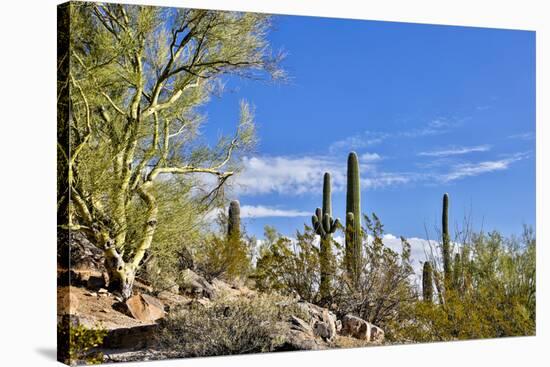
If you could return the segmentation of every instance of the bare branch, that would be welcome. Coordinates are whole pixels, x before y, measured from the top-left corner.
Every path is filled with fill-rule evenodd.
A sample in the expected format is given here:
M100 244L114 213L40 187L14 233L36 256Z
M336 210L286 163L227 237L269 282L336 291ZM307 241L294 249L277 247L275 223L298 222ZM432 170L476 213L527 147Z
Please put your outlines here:
M126 117L127 115L125 111L124 111L119 107L116 104L109 96L107 93L103 92L100 93L108 100L108 101L115 110L120 114Z

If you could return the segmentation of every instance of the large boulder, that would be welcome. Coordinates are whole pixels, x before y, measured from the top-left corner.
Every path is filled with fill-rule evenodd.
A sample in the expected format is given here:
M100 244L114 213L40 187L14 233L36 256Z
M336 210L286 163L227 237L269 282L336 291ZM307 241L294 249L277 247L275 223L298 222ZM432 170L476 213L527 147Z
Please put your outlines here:
M298 302L299 307L311 317L311 325L314 335L321 338L325 341L331 342L336 338L337 330L337 319L335 314L326 309L310 303L308 302Z
M350 336L359 339L369 341L371 340L371 324L364 320L351 314L346 314L342 319L342 329L341 334L345 336Z
M296 316L291 316L288 323L288 328L286 333L283 337L284 342L276 348L276 351L288 351L311 350L315 350L326 349L328 346L326 342L316 336L314 331L309 323Z
M157 320L165 316L164 306L161 301L153 297L146 294L138 294L129 298L124 304L128 315L134 318L143 322L152 322Z

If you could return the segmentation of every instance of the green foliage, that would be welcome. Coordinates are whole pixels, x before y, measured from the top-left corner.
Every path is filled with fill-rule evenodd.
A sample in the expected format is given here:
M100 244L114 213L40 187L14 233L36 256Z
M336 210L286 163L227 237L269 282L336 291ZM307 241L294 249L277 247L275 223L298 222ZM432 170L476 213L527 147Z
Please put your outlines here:
M207 277L212 278L221 276L227 280L245 280L251 271L251 255L253 243L249 240L232 237L228 238L224 236L210 235L205 238L202 249L197 253L197 260L199 268L204 272Z
M256 242L255 238L247 236L245 230L240 228L239 205L237 201L232 201L227 212L220 212L217 221L220 229L218 234L214 233L207 233L200 242L200 246L197 247L193 253L197 266L208 278L221 277L229 281L246 281L252 270L252 265L251 261L255 250Z
M319 257L319 250L315 245L315 233L311 227L304 225L304 233L296 232L296 241L292 241L276 232L272 227L266 227L265 232L266 243L263 244L256 265L255 279L257 288L261 291L269 292L274 291L287 295L296 295L305 300L311 302L319 301L320 270Z
M196 180L182 177L178 177L173 182L160 182L155 191L159 208L158 221L153 241L143 261L145 265L138 272L139 276L150 281L155 289L168 289L176 284L181 271L188 265L182 262L182 254L187 253L192 255L199 251L205 237L204 228L208 226L205 217L208 207L192 194L191 190L197 184ZM136 201L129 204L128 223L129 231L129 237L139 239L141 227L144 219L142 203ZM128 245L133 251L135 246ZM131 257L132 252L125 256Z
M201 138L201 130L206 120L203 109L213 94L219 95L222 77L227 74L258 79L278 79L284 75L278 66L281 56L271 53L267 37L271 24L270 17L265 14L83 2L73 2L65 8L71 20L62 38L66 42L60 48L59 64L66 66L67 73L60 73L60 92L70 90L69 96L60 96L64 110L59 113L65 120L59 125L66 128L69 136L59 134L59 167L66 170L67 182L58 182L58 206L63 226L83 232L90 241L105 250L106 264L112 284L120 284L118 291L129 297L135 274L148 259L157 261L156 274L178 268L172 265L179 246L192 247L199 243L197 228L205 214L222 202L222 193L226 182L241 166L243 154L250 150L256 142L253 111L246 102L241 103L234 134L221 136L213 145ZM215 177L216 184L206 184L196 173ZM173 223L179 218L180 230Z
M356 281L349 278L347 271L339 272L337 290L333 300L335 311L341 316L347 313L352 313L386 330L386 337L392 338L392 323L403 323L409 316L401 310L416 301L415 288L411 281L413 270L410 257L411 251L410 245L403 237L401 254L384 245L383 241L384 229L380 219L373 213L371 218L365 215L365 226L363 230L362 245L365 256ZM345 259L345 254L341 258L342 265ZM341 265L341 270L346 268Z
M222 299L214 301L211 305L204 306L197 304L190 309L183 309L172 313L162 322L159 334L159 340L161 344L182 357L192 357L226 355L265 352L272 351L284 341L283 335L288 330L286 324L280 321L286 321L291 314L296 314L298 307L295 302L276 295L258 295L252 298Z
M361 215L360 190L360 179L358 158L356 152L351 152L348 157L347 176L346 211L346 268L350 277L354 282L358 282L358 278L362 267L362 238Z
M58 349L58 359L67 364L74 365L80 362L84 362L87 364L99 364L103 363L103 354L94 350L102 344L107 332L103 327L93 328L88 328L78 322L78 320L72 319L70 315L65 315L57 327Z
M522 239L513 237L506 239L496 232L475 234L460 250L461 255L454 258L460 270L454 272L453 279L454 287L446 290L444 302L432 303L418 302L411 306L409 323L396 327L395 331L403 341L412 341L416 342L458 340L512 336L534 335L536 324L535 241L531 230L525 229Z
M330 175L327 171L324 175L323 188L323 209L317 208L315 214L312 218L312 223L315 233L320 236L320 296L323 301L330 297L332 277L334 272L334 266L332 250L332 235L340 225L339 220L332 219L331 184Z

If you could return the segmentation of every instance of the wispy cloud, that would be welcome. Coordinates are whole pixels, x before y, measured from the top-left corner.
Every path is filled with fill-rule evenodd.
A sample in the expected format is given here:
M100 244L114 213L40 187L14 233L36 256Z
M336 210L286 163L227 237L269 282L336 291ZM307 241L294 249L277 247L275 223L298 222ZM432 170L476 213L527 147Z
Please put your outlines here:
M426 125L416 129L402 131L396 134L398 137L413 138L428 136L438 135L442 134L447 133L460 124L445 118L437 118L428 122Z
M438 157L443 157L457 155L462 155L475 152L485 152L491 149L491 145L478 145L480 146L464 147L453 147L446 149L431 151L427 151L418 153L417 156Z
M276 217L303 217L310 216L312 213L303 211L291 209L283 209L265 206L259 205L255 206L249 205L243 205L241 208L241 218L253 218Z
M419 179L421 175L402 173L380 173L370 177L365 177L361 178L361 184L363 188L372 189L399 185L406 184L412 181Z
M529 154L523 153L517 153L507 158L497 160L458 164L454 166L452 170L448 173L444 174L440 177L443 182L448 182L468 177L475 176L496 171L508 170L511 164L520 160L527 158Z
M369 131L365 131L365 132L344 138L335 142L330 145L329 150L331 152L335 152L343 150L357 150L367 148L381 143L392 135L384 132Z
M514 134L507 137L511 139L528 140L533 140L535 137L535 133L533 132L523 132L525 133Z
M447 133L449 132L461 124L459 121L441 117L442 118L436 118L430 121L418 128L393 132L392 133L368 130L358 134L344 138L333 143L329 148L330 153L345 150L357 150L371 147L381 143L390 138L414 138L437 135Z

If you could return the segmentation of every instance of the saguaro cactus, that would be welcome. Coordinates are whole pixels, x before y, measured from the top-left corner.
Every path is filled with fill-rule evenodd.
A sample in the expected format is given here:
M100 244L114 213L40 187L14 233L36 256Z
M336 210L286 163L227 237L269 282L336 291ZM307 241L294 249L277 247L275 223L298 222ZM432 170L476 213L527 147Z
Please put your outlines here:
M453 275L453 287L458 290L461 287L462 283L462 264L461 257L459 253L456 253L454 258L454 262L452 271Z
M348 157L347 178L346 213L346 233L346 244L345 244L347 264L347 270L350 277L354 282L357 282L362 262L362 238L361 219L360 196L360 179L358 158L356 152L351 152Z
M240 205L239 201L235 200L230 202L228 213L228 238L240 238Z
M432 302L433 296L433 271L431 263L432 262L426 261L423 267L422 280L422 284L423 300L427 302Z
M448 220L449 196L446 192L443 197L442 223L442 248L443 262L444 278L446 286L449 286L451 282L451 257L450 240Z
M328 172L324 174L323 189L323 196L322 209L317 208L314 216L312 216L312 224L316 234L320 236L320 295L322 300L326 300L330 294L330 288L332 269L331 258L332 260L332 251L331 247L332 235L340 224L338 219L334 220L332 217L331 200L331 178Z

